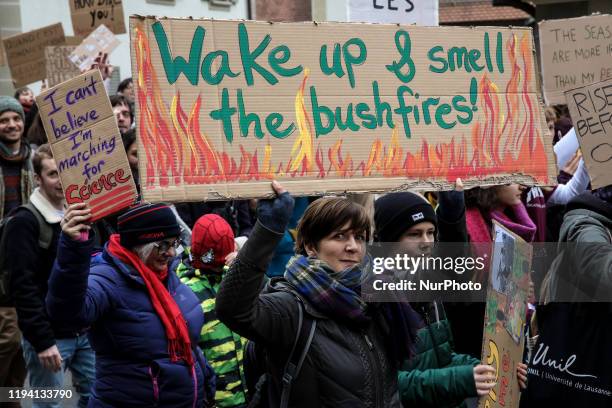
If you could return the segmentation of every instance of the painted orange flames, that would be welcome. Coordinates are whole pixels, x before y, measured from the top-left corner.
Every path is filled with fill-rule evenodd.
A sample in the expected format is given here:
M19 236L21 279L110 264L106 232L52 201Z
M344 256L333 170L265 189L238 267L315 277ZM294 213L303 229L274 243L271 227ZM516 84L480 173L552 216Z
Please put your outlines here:
M514 36L509 39L506 46L510 60L511 76L504 93L500 94L495 84L484 74L478 85L481 115L481 121L473 123L470 136L453 137L448 143L431 144L424 141L416 151L407 151L399 142L399 137L395 128L388 143L379 138L372 142L368 160L356 162L349 151L343 151L343 139L339 140L325 151L315 139L312 121L304 102L304 91L308 78L308 69L295 96L295 111L298 133L287 161L273 162L271 144L266 144L260 153L256 148L252 153L240 145L240 158L235 158L215 147L200 128L201 96L198 96L188 113L182 108L180 92L176 92L169 107L164 103L158 79L151 60L151 51L146 33L141 24L135 27L135 52L137 67L139 120L138 128L146 159L146 165L143 188L175 186L290 178L313 174L320 179L363 177L373 176L441 179L453 182L457 177L468 178L513 173L529 174L544 185L548 182L547 165L548 159L543 141L536 96L529 93L528 85L534 76L530 40L526 34L520 40Z

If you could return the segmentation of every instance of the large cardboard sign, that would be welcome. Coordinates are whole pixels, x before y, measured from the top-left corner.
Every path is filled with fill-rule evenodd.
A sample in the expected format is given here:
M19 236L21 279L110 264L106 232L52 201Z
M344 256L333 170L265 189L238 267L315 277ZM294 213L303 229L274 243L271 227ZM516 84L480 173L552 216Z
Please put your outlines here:
M100 52L110 54L120 43L114 34L104 25L101 25L88 36L83 41L71 54L69 58L81 71L89 69Z
M92 70L48 90L36 97L42 121L56 160L66 200L68 205L79 202L87 202L92 211L94 221L118 211L133 203L137 196L136 188L113 112L99 70Z
M612 78L612 15L593 15L593 16L545 21L539 23L540 52L544 95L547 104L565 104L564 91L578 87Z
M3 42L0 38L0 66L2 66L6 65L6 60L4 48Z
M135 81L141 184L145 199L171 201L217 199L228 197L257 197L270 193L269 180L278 179L294 194L315 194L323 192L361 192L408 188L451 189L458 176L469 186L522 180L527 183L553 184L556 172L537 90L533 58L532 36L530 29L425 27L372 24L332 23L275 23L135 17L131 18L132 64Z
M612 184L612 79L571 90L565 93L569 110L574 124L574 128L578 138L585 163L587 167L593 189L607 186Z
M396 0L348 0L347 6L348 12L348 20L358 22L396 23L405 24L416 24L426 26L437 26L439 21L438 12L438 1Z
M45 59L45 47L64 44L65 37L61 23L56 23L39 29L5 38L3 42L11 75L16 87L24 86L43 79L46 77Z
M121 34L126 33L126 29L123 12L122 0L68 0L70 6L71 16L74 32L76 36L85 37L95 30L100 25L105 25L115 34Z
M75 50L76 46L53 46L51 47L45 47L45 56L46 76L49 87L53 87L74 77L80 75L81 71L70 61L69 56Z
M483 363L493 366L496 370L495 386L486 397L481 398L479 408L518 408L520 395L517 377L517 366L522 360L524 344L524 331L532 256L532 246L494 220L494 244L488 285L483 339L482 358Z

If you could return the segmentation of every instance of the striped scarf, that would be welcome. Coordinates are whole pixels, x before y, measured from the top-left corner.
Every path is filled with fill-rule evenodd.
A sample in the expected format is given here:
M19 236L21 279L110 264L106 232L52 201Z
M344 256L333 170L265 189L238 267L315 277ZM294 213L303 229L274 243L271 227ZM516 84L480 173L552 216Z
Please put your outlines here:
M391 359L399 364L413 355L416 338L416 331L420 326L420 318L407 302L398 302L381 303L369 305L361 297L361 285L371 265L371 258L367 255L361 264L340 272L335 272L324 262L318 259L302 256L295 256L288 262L284 277L296 291L318 310L328 316L340 321L348 320L359 325L365 325L373 319L367 309L378 309L383 318L374 320L374 324L384 331L391 331L384 336L387 350L391 353Z
M343 319L348 319L357 323L369 322L370 318L366 313L367 305L360 297L360 287L362 280L362 265L358 265L340 272L335 272L324 262L318 259L304 256L295 256L288 262L284 278L295 288L297 292L305 298L318 310L328 316Z

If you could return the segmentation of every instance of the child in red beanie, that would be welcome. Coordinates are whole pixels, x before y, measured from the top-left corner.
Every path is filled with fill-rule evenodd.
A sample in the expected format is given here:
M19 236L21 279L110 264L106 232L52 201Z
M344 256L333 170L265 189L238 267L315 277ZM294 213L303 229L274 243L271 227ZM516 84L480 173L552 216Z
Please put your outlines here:
M231 226L221 217L215 214L206 214L198 219L194 226L192 233L192 245L189 251L185 252L181 260L173 267L181 280L185 284L195 293L201 303L205 318L206 324L202 329L198 344L217 375L215 402L217 407L246 407L246 384L242 381L244 377L243 366L243 349L246 341L218 320L216 313L216 298L225 270L225 266L235 254L235 245L234 236Z

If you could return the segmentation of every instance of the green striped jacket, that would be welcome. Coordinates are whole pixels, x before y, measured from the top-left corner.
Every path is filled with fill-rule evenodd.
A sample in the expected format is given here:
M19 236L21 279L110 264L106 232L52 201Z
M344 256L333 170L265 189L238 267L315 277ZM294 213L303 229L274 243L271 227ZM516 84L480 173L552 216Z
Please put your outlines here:
M230 330L226 325L219 321L216 315L216 296L223 276L212 273L203 273L189 265L189 260L185 256L176 268L176 272L181 281L189 287L196 295L200 301L204 314L205 322L200 335L199 346L203 351L207 360L217 375L215 401L218 408L246 406L246 384L243 367L243 353L246 340Z

